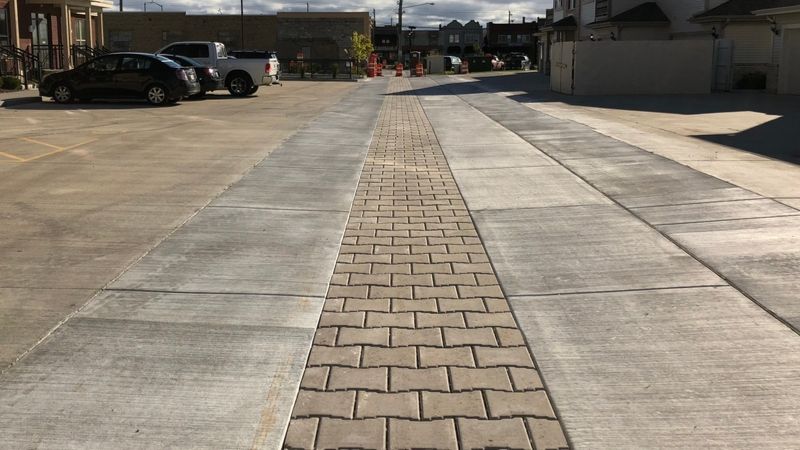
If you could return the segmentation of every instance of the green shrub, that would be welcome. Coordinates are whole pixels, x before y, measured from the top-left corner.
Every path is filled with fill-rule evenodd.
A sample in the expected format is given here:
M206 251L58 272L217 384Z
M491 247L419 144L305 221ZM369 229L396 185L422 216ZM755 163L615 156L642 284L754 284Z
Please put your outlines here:
M4 76L0 81L0 88L7 90L19 90L21 87L21 82L18 77L8 76Z

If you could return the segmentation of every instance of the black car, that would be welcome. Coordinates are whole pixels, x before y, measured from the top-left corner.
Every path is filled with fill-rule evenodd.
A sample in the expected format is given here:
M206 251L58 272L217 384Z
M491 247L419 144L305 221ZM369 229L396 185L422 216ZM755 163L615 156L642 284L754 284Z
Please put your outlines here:
M216 68L207 66L193 59L181 55L163 54L158 54L172 60L184 67L190 67L194 69L201 87L201 91L194 97L201 97L207 92L224 88L224 81Z
M527 70L531 70L531 62L527 55L522 54L512 53L505 58L506 69Z
M155 106L177 102L181 98L199 93L201 89L194 70L190 68L184 68L170 59L157 55L142 53L110 53L96 58L74 69L49 75L42 80L39 89L42 96L51 97L58 103L68 103L76 99L86 101L96 98L143 98Z

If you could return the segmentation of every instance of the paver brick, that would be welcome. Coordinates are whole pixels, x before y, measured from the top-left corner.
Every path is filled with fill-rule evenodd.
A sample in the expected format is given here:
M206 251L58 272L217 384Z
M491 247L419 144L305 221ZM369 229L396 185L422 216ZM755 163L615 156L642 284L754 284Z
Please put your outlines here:
M430 313L418 312L416 315L417 328L444 327L465 327L465 323L463 318L463 314L458 312L450 313Z
M532 435L535 446L537 450L559 450L569 448L567 441L560 424L557 420L547 419L528 418L526 420Z
M459 446L457 440L454 421L450 419L427 421L413 421L398 419L389 419L389 445L392 450L414 450L425 449L448 450L458 450Z
M342 326L349 327L360 327L364 325L365 312L323 312L320 317L319 326L324 327Z
M439 311L445 312L462 311L466 311L481 312L485 311L485 305L482 299L437 299Z
M533 363L527 348L522 346L520 347L494 348L486 347L475 347L475 353L478 367L516 366L519 367L534 367Z
M450 264L444 263L438 264L413 264L412 269L414 274L450 274L452 270L451 269Z
M327 390L331 391L342 390L363 390L386 391L388 386L388 368L384 367L372 368L356 368L332 367L328 381Z
M443 254L448 253L447 247L443 245L424 245L411 245L411 254Z
M384 348L380 347L363 347L363 360L360 367L398 367L417 368L417 362L416 347L410 347Z
M390 375L389 382L391 391L420 391L418 390L448 392L449 390L447 368L443 367L430 368L412 369L394 367L390 369Z
M486 306L486 310L489 312L510 312L511 310L509 305L506 299L494 298L488 298L483 300Z
M433 286L433 279L431 275L427 274L408 275L400 274L396 274L392 276L392 285L397 286Z
M486 263L471 263L454 263L453 266L454 273L472 273L489 274L493 275L494 272L490 264Z
M486 346L497 346L497 342L493 328L469 328L465 329L459 328L444 328L443 331L446 347L475 345Z
M427 254L405 255L396 254L392 256L392 262L396 264L407 263L431 263L431 255Z
M371 286L369 290L369 298L402 298L409 299L413 298L412 293L412 287L393 287L375 286Z
M358 264L365 263L388 264L392 263L392 255L388 254L378 255L371 255L354 255L354 263Z
M332 275L330 282L331 285L347 285L349 280L349 274L345 273L336 273Z
M485 391L485 393L491 417L496 418L519 416L534 416L542 418L555 418L555 416L548 397L545 391L539 390L537 391L515 392Z
M408 237L410 238L402 237L394 238L393 245L427 245L427 240L423 237Z
M490 390L513 391L512 385L506 369L501 367L497 368L460 368L454 367L449 369L453 391Z
M310 367L332 365L354 367L358 367L361 354L361 347L356 346L350 347L327 347L314 345L311 349L307 365Z
M306 419L294 419L290 422L284 442L284 450L306 450L314 448L317 431L318 423L320 419L316 418L310 418Z
M411 274L411 264L373 264L371 269L371 273L376 274Z
M361 391L357 395L356 417L361 418L392 417L396 418L419 419L419 402L417 393L413 392L393 393L380 393Z
M469 312L465 312L465 317L468 327L476 328L479 327L499 327L516 328L516 321L511 313L491 313Z
M371 312L367 314L366 327L393 327L414 328L414 317L412 312L392 313L383 313Z
M478 284L475 278L472 274L434 274L434 282L436 286L451 286L449 285L457 286L461 285L468 286L474 286Z
M480 391L461 392L453 393L430 392L422 391L422 414L425 419L433 419L453 417L486 418L486 413L483 398Z
M368 290L366 286L330 286L327 297L332 298L366 298Z
M355 391L329 392L322 392L306 390L301 389L298 394L293 413L293 417L325 417L352 418L355 401Z
M304 371L301 383L301 388L315 390L324 390L326 385L329 369L329 367L309 367Z
M341 298L329 298L325 300L323 307L323 311L328 312L341 312L343 307L344 300Z
M338 328L320 328L316 330L313 345L330 346L334 346L335 344Z
M385 450L386 419L339 420L339 419L322 418L320 421L316 449L358 449Z
M458 298L457 290L455 286L437 287L414 286L414 298L418 299L427 298Z
M376 286L391 286L391 275L387 274L362 274L356 273L350 275L350 285L353 286L361 285Z
M473 357L471 348L467 347L442 348L426 347L419 347L420 367L435 367L440 366L463 367L475 367L475 363Z
M518 329L506 328L496 328L495 331L498 337L501 346L505 347L520 346L524 346L525 342L524 338L522 334Z
M519 418L496 420L465 419L459 418L457 421L461 439L462 449L498 449L533 450L523 419Z
M392 299L392 311L395 312L413 311L428 312L433 312L437 311L436 299Z
M481 297L505 298L500 286L458 286L458 290L459 294L462 298ZM356 276L355 274L350 277Z
M390 307L390 299L345 299L343 311L347 312L372 311L388 312Z
M443 343L441 331L439 328L415 329L406 329L396 328L391 330L391 344L393 347L410 346L426 346L441 347Z
M340 328L337 341L337 345L343 346L358 345L364 345L389 346L389 328Z
M401 254L406 255L411 253L411 246L403 245L379 245L375 247L375 254Z
M470 255L469 253L470 261L474 264L488 264L489 262L488 256L484 253L471 253Z
M431 256L431 263L469 263L470 259L468 254L435 254Z
M539 374L537 370L533 369L509 367L509 372L516 392L519 391L543 389L544 387Z
M340 253L347 254L371 254L374 248L370 245L341 245L340 249Z

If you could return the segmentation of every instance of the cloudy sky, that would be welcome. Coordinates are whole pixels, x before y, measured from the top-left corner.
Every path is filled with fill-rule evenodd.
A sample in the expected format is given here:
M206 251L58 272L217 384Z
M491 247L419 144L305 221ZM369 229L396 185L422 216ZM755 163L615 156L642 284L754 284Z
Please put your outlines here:
M552 7L553 0L530 0L523 2L510 2L502 0L431 0L436 4L407 8L404 14L404 24L426 27L435 27L441 23L445 24L454 19L464 22L473 19L483 24L490 21L507 23L509 11L513 22L521 22L523 17L530 20L538 16L543 16L546 8ZM377 25L387 25L397 20L397 0L309 0L309 7L311 11L376 11ZM239 0L154 0L163 5L165 11L185 11L196 14L239 14ZM245 14L273 14L279 11L306 11L306 1L294 1L274 2L263 0L244 0ZM123 0L126 11L141 10L143 2L139 1ZM424 0L404 0L404 5L424 4ZM148 10L159 9L154 5L148 5ZM119 0L114 0L115 7L118 11Z

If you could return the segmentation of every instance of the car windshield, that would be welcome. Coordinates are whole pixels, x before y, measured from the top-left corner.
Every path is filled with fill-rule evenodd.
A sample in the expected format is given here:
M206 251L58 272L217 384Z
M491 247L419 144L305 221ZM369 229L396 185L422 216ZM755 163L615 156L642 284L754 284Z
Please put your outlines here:
M176 55L164 55L169 59L178 63L183 66L200 67L204 66L196 60L190 58Z
M154 55L154 57L171 68L173 68L177 69L182 67L181 64L180 64L165 56L161 55Z

